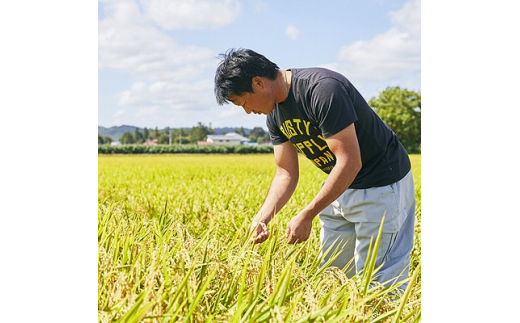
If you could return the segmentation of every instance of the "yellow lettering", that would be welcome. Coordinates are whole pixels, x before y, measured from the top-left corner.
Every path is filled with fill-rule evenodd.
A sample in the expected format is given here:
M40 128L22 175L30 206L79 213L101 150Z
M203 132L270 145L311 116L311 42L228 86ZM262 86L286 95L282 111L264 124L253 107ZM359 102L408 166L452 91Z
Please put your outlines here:
M301 120L299 119L293 119L293 121L296 125L296 127L300 134L302 135L304 134L300 128L300 124Z
M330 151L326 151L324 152L324 156L326 156L329 161L333 161L334 159L334 157Z
M311 154L315 154L314 153L312 149L312 145L310 141L306 140L307 141L303 141L303 143L309 150Z
M299 147L298 148L296 144L293 144L293 147L295 147L295 149L299 152L303 154L303 153Z
M290 120L286 120L285 123L286 128L288 131L289 134L290 132L290 136L289 138L294 136L298 134L296 132L294 129Z
M319 146L314 140L314 139L309 140L321 151L325 150L327 147L326 143L324 146Z
M321 167L320 160L319 158L314 158L316 159L313 159L314 164L318 166L319 167Z
M306 130L306 133L309 137L310 135L309 127L311 122L309 121L303 120L304 125Z
M328 162L328 161L325 157L321 156L319 157L320 159L323 163L323 164L327 164Z
M296 143L297 148L303 153L303 149L305 148L303 144L301 142L297 142L299 143Z
M284 127L284 125L283 123L280 127L280 131L287 137L290 138L287 133L287 132Z

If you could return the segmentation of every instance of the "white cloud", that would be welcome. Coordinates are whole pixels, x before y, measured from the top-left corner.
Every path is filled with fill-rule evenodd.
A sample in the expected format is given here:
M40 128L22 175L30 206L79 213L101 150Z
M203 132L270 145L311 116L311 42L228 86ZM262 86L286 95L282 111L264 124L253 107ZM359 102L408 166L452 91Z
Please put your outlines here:
M299 37L300 31L300 30L293 25L291 24L286 27L285 34L290 38L293 40L295 40Z
M256 127L260 127L265 128L266 116L264 115L246 114L242 108L231 104L217 107L218 111L215 111L215 115L218 116L218 122L213 122L213 126L219 127L228 126L237 126L250 125L251 128Z
M119 94L119 100L118 104L122 106L129 105L142 102L142 93L146 92L147 88L147 87L146 83L142 82L137 82L133 83L130 89L124 91Z
M139 120L140 123L150 126L157 126L162 127L166 126L193 125L197 122L193 120L202 121L206 123L212 122L212 118L207 110L217 106L213 94L213 82L206 80L195 82L168 82L164 81L152 82L146 82L138 81L133 83L130 88L118 94L118 105L122 110L112 116L120 124L135 124L135 120ZM124 113L120 112L124 109Z
M235 21L240 13L240 4L238 0L141 0L139 1L147 16L164 29L173 30L198 30L215 29L229 24Z
M112 116L115 118L117 118L124 115L125 111L123 110L117 110L115 114Z
M338 71L345 74L349 78L356 81L361 85L371 82L379 83L377 90L382 90L387 86L406 85L411 89L416 90L420 89L421 49L421 9L420 0L410 0L399 11L388 13L393 26L386 32L378 35L368 40L360 40L341 48L338 53L335 62L324 66ZM376 93L368 93L372 95Z
M164 81L145 83L146 82L136 82L128 89L120 93L118 104L121 106L142 106L146 105L157 106L162 106L170 110L199 110L216 104L213 95L213 83L209 81L205 80L203 81L186 83L178 82L164 82Z
M114 106L105 108L114 111L106 116L113 119L104 123L135 124L135 119L145 124L157 124L158 120L167 124L178 124L181 114L183 119L189 120L188 116L196 113L200 114L200 111L216 104L213 94L213 80L205 78L208 73L213 71L217 63L215 55L210 49L196 46L179 44L168 34L153 24L136 1L111 1L103 3L105 18L99 21L98 38L98 68L103 69L120 71L127 74L133 80L130 86L116 95L117 112Z
M111 69L124 71L146 79L158 79L181 80L192 79L208 67L208 63L214 56L209 49L193 46L183 46L176 43L172 37L153 26L147 24L140 11L137 2L119 1L105 4L108 17L99 22L98 41L98 65L100 69Z
M159 107L155 106L150 106L148 107L142 108L137 111L135 115L137 117L140 119L154 117L156 116L159 110Z

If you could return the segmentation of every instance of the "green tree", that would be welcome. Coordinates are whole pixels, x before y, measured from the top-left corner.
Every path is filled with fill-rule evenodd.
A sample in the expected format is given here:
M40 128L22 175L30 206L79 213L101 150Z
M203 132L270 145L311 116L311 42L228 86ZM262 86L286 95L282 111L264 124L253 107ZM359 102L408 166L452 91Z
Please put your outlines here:
M257 143L260 144L264 142L268 142L270 141L270 137L268 132L264 132L266 133L264 135L257 138Z
M235 133L239 134L240 135L245 136L245 129L242 127L238 128L240 129L235 129Z
M145 127L143 130L143 142L149 140L150 138L150 134L149 130Z
M269 140L269 133L264 130L263 128L259 127L254 127L249 134L248 138L252 141L250 142L257 142L258 144L262 144L261 143Z
M205 140L208 134L213 134L214 130L209 127L206 126L200 122L198 122L198 126L192 128L189 134L190 140L190 141L194 143L198 141L202 141Z
M185 144L190 143L189 137L188 136L188 132L181 128L176 128L178 129L171 129L172 134L171 135L171 142L173 145L178 144ZM169 143L169 139L168 137L168 141Z
M150 134L152 139L158 139L161 135L162 134L160 130L158 130L158 127L154 127L156 128L150 132L152 133Z
M158 144L169 144L169 135L166 133L161 133L159 137L157 138L158 140Z
M124 133L119 140L121 143L122 144L132 144L136 142L135 139L134 135L130 132L128 131ZM136 132L138 132L137 128L136 127Z
M143 143L145 139L144 138L143 134L139 131L139 128L135 128L134 135L134 142L132 143Z
M265 134L266 133L264 129L260 127L254 127L249 134L248 138L252 141L256 143L259 137L263 137Z
M102 136L98 134L98 144L110 144L112 142L112 138L108 136Z
M160 138L164 138L165 135L167 139L165 143L164 141L164 144L169 144L170 136L170 131L171 131L170 127L166 127L160 137L159 142L163 143L162 142L165 140Z
M174 143L185 144L187 144L191 143L190 138L190 131L180 128L176 133L175 140L173 140Z
M403 145L409 153L416 153L420 152L421 144L421 95L419 93L398 87L388 87L376 98L374 97L369 100L368 103L380 117L396 134Z

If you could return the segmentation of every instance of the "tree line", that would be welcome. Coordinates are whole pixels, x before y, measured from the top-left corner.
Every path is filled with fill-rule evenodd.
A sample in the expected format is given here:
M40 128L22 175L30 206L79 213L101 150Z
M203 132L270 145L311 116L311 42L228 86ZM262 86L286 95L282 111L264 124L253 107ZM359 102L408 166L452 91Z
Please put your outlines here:
M421 97L420 93L401 88L397 87L388 87L380 93L379 97L370 99L368 103L385 123L394 131L408 153L421 153Z
M162 144L166 145L173 144L195 144L199 141L205 141L208 135L215 134L215 130L210 127L200 122L195 126L190 129L172 129L168 127L160 131L157 127L154 129L149 129L145 127L142 131L137 128L132 132L128 131L123 134L119 139L119 142L124 145L137 144L141 144L156 139L158 144ZM261 143L269 140L269 136L267 132L260 127L256 127L253 129L246 135L246 130L242 127L236 128L233 131L249 139L253 142ZM114 140L109 136L102 136L98 134L98 145L109 144Z
M367 102L381 118L396 134L409 153L420 153L421 149L421 95L419 93L398 87L388 87L377 97L372 98ZM171 129L168 127L161 131L156 128L152 130L145 128L141 131L136 128L134 132L125 132L119 140L123 145L132 144L142 144L149 140L157 139L157 144L195 144L199 141L205 141L208 135L216 133L212 128L199 122L198 125L189 129ZM233 131L248 138L253 142L261 143L270 139L268 133L259 127L254 128L247 136L243 127L237 128ZM113 141L110 137L98 135L98 145L109 144Z

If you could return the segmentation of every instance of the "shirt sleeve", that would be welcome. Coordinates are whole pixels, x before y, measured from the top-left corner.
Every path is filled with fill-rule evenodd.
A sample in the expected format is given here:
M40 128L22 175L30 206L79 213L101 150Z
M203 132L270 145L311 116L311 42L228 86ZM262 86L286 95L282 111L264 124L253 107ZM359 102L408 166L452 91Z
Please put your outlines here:
M287 141L287 137L283 134L279 128L277 128L273 120L273 116L269 115L268 116L266 120L266 124L272 144L275 145L281 144Z
M332 77L327 77L317 82L313 89L311 97L311 103L312 111L308 114L312 115L322 132L325 138L332 136L358 120L352 100L348 92L346 84Z

